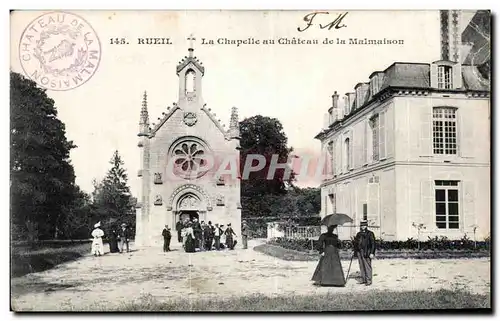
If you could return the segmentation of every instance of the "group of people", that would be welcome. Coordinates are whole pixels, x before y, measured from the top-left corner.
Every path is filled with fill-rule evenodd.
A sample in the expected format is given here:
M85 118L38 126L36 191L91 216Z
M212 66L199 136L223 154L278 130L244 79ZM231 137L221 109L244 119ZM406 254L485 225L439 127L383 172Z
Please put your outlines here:
M217 223L214 226L210 220L207 225L204 221L198 222L198 218L193 218L192 220L188 219L177 222L176 227L178 242L183 244L184 252L192 253L197 251L205 251L226 249L233 250L238 242L235 239L237 236L230 223L227 224L227 228ZM164 240L164 244L163 249L165 252L170 251L171 231L167 224L162 233ZM249 231L248 227L245 221L242 222L242 236L243 248L247 249L247 243Z
M316 285L329 286L345 286L347 279L345 278L340 259L339 250L341 243L338 237L334 232L336 225L329 225L326 233L321 234L318 244L318 250L321 255L320 259L312 278ZM359 283L368 286L372 285L372 268L371 261L374 257L375 253L375 240L374 233L368 230L367 225L367 221L362 221L360 225L360 230L355 237L353 243L354 250L353 257L357 256L361 274L361 279Z
M111 253L123 253L124 251L128 252L130 251L129 244L131 236L131 233L126 223L122 223L120 228L112 228L109 234L108 241ZM104 254L104 247L103 242L104 232L101 228L101 223L99 222L94 225L94 229L91 234L93 238L91 253L95 256L100 256Z

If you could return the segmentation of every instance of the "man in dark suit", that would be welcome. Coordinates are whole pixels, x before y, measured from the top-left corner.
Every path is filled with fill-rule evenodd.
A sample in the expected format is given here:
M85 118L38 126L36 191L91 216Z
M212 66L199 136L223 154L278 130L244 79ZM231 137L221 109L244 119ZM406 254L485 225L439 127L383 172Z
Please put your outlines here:
M214 236L214 228L211 221L209 221L207 225L206 224L204 229L205 239L205 246L204 244L205 250L211 251L210 250L212 249L212 245Z
M181 232L183 227L181 221L179 220L176 224L176 229L178 238L178 242L181 243L182 243L182 237Z
M163 230L162 235L164 239L163 251L165 252L170 251L170 247L171 235L170 229L167 224Z
M121 247L120 251L122 254L126 246L126 251L129 252L130 231L125 223L121 223L121 228L119 232L119 235Z
M201 249L201 248L202 228L200 223L199 223L197 218L194 218L193 221L193 230L195 238L195 248L197 248Z
M372 267L371 262L374 257L375 253L375 238L373 233L367 229L367 221L363 220L360 224L362 229L357 234L354 240L354 250L357 255L361 273L362 281L358 284L364 284L369 287L372 283Z

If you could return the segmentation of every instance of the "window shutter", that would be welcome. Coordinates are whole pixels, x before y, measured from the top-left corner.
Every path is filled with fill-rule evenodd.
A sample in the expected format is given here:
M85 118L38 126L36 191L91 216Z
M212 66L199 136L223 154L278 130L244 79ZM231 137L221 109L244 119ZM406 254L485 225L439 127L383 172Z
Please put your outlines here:
M386 157L389 158L394 157L394 141L395 137L394 120L394 111L391 107L386 111L385 116L385 124L386 152Z
M461 219L459 220L463 222L463 227L467 230L472 230L472 225L476 224L476 218L475 205L476 193L475 182L471 181L464 181L462 189L462 201L459 205L459 212Z
M431 64L430 67L430 84L432 88L438 88L438 65L436 64Z
M379 159L385 159L386 157L386 133L385 129L386 111L379 113Z
M421 183L421 222L414 222L417 223L423 223L427 229L432 229L436 228L435 221L435 215L434 192L434 188L432 180L422 180Z
M458 109L457 112L457 131L460 136L458 140L458 146L459 152L462 157L466 157L470 158L475 156L477 143L475 141L475 129L476 127L474 122L475 118L473 117L466 117L464 110Z
M340 136L339 139L336 140L336 148L335 146L336 152L336 172L337 174L341 174L343 172L342 169L342 141Z
M373 225L378 226L379 226L380 221L379 220L379 184L377 183L368 183L368 214L367 212L368 221L372 223Z
M348 135L349 139L349 156L348 154L349 160L349 169L353 169L355 167L353 162L354 160L355 144L353 135L353 131L351 130Z
M462 83L462 67L460 63L456 63L452 68L452 87L453 89L457 89L462 88L463 84Z
M373 154L372 150L373 148L373 144L372 135L373 135L371 126L370 125L370 121L368 117L365 121L366 139L365 143L366 145L366 164L368 164L372 162L373 158Z
M432 106L428 105L421 108L420 113L420 124L421 124L419 141L420 147L420 156L426 156L428 157L433 155L433 151L432 128Z
M367 163L367 141L368 127L367 122L368 121L364 120L362 122L363 129L362 127L361 142L361 147L362 145L361 154L361 161L360 166L361 166Z

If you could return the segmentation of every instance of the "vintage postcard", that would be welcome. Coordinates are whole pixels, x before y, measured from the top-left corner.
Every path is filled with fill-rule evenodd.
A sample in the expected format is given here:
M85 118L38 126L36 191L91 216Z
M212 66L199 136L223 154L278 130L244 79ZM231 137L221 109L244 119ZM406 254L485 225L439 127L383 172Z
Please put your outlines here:
M491 186L490 181L491 11L480 10L362 11L351 10L285 11L185 11L13 10L10 15L10 161L11 311L211 311L215 312L242 311L365 311L465 309L475 311L491 311Z

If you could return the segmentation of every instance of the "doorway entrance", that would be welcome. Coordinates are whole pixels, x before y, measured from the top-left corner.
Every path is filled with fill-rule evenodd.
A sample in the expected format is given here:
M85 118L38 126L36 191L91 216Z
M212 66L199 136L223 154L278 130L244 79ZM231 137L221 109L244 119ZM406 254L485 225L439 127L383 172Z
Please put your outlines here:
M199 222L199 212L195 210L183 210L179 212L178 219L182 222L186 221L184 220L188 220L192 221L195 217Z

